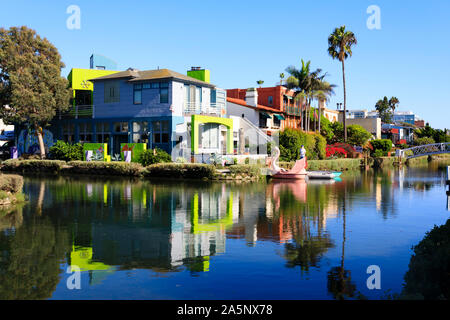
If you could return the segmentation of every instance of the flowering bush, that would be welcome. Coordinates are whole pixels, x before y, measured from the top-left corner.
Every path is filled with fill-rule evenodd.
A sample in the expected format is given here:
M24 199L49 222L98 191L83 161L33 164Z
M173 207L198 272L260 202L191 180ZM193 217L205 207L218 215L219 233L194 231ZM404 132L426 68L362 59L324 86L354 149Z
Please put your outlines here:
M341 147L327 146L326 155L327 158L347 158L348 156L348 151Z

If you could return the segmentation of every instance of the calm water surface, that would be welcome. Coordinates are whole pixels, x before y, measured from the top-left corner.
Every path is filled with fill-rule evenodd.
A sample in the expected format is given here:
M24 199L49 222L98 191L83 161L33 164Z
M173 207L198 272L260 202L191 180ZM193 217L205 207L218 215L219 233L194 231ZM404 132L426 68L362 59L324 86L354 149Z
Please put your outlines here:
M342 181L330 182L255 183L242 185L233 184L159 181L153 182L95 179L89 177L25 178L24 192L29 201L26 205L0 217L0 299L333 299L337 297L378 299L385 297L386 292L400 292L413 248L434 225L444 224L449 217L444 181L444 169L434 164L426 167L387 171L344 174ZM368 290L366 268L377 264L381 269L381 290ZM81 290L68 290L67 281L71 275L66 271L71 264L81 267Z

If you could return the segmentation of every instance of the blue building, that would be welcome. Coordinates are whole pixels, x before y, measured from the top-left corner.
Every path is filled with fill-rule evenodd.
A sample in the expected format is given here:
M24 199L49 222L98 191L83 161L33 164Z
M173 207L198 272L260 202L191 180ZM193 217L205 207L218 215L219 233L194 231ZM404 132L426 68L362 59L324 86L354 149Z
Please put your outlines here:
M194 150L193 146L200 144L200 152L225 152L230 150L229 146L223 150L223 146L229 142L229 137L233 135L233 125L223 128L224 118L226 114L226 92L209 82L209 70L194 68L187 73L193 76L184 75L168 69L162 69L142 71L130 68L124 71L113 73L87 80L93 84L93 92L90 104L76 105L67 113L57 115L53 121L50 129L55 140L63 140L67 142L87 142L108 143L109 154L119 154L121 143L146 143L148 148L158 148L171 152L176 145L182 150ZM114 66L93 55L91 59L91 68L100 70ZM200 124L200 142L191 137L192 122L196 115L202 115L198 117Z

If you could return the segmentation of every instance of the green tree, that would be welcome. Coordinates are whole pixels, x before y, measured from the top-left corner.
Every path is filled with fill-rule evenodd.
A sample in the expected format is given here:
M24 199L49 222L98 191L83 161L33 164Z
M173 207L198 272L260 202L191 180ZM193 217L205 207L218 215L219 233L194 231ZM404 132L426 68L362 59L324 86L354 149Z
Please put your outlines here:
M280 85L284 84L283 83L284 77L285 79L285 74L284 73L280 73L279 78L280 76Z
M380 100L376 103L375 108L378 112L379 116L384 123L391 123L392 119L391 106L387 97L385 96L384 98Z
M258 80L257 83L259 85L260 89L261 87L264 82L263 80Z
M347 142L346 112L346 93L345 70L345 65L344 63L347 58L352 56L352 46L357 44L357 40L353 32L346 30L344 25L336 29L333 32L328 38L328 52L330 56L334 59L338 59L342 64L343 81L344 99L344 115L343 119L344 127L344 141Z
M61 70L64 66L58 51L46 38L43 39L33 30L23 26L19 28L13 26L8 30L0 28L0 115L6 123L25 125L36 131L39 141L41 158L45 158L45 152L42 134L42 127L52 120L58 110L63 111L69 108L71 95L68 85L68 81L61 76Z
M372 135L371 133L370 133L360 125L350 125L348 128L348 143L352 145L363 146L369 139Z

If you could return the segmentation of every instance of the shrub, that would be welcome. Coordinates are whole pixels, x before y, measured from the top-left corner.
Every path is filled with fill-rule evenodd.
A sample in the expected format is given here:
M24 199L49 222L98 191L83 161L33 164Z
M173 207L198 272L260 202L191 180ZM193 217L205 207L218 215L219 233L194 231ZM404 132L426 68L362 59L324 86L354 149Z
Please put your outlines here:
M23 185L23 177L18 175L14 175L0 174L0 190L7 193L9 192L13 194L19 193L22 191Z
M2 162L2 170L5 171L21 172L32 173L58 173L61 169L66 163L65 161L55 160L24 160L10 159Z
M111 162L89 161L90 162L82 161L73 161L68 163L69 167L64 169L65 172L75 174L105 175L114 175L133 176L137 176L141 175L143 169L141 165L136 163L118 162Z
M363 146L369 139L372 135L371 133L370 133L360 125L351 125L347 127L347 130L348 138L347 142L352 145Z
M49 150L49 159L59 160L70 161L83 160L83 147L81 143L74 144L70 144L60 140L58 140L55 145L52 146Z
M435 142L436 141L432 138L428 137L424 137L420 138L416 138L414 142L417 145L421 145L434 144Z
M379 157L383 157L385 154L382 150L378 149L374 151L372 155L372 157L378 158Z
M143 173L144 176L149 178L156 177L179 178L186 178L195 179L210 178L214 177L215 173L215 167L212 165L204 164L188 163L184 164L170 163L159 163L161 164L156 164L146 167Z
M376 157L379 156L380 152L377 152L377 150L381 150L382 154L382 156L387 156L388 152L390 152L392 149L392 141L388 139L379 139L375 140L372 140L371 143L373 150L371 150L371 155ZM374 154L376 153L377 155Z
M172 162L172 158L171 157L166 151L156 148L155 151L151 149L146 150L141 153L139 159L139 163L144 166L148 166L153 164L162 163Z
M259 176L261 166L256 164L251 164L253 165L247 164L243 164L245 165L232 165L227 168L230 170L231 174L237 175L241 174L253 177L255 176Z
M293 161L299 158L299 151L302 145L304 145L307 151L307 155L308 159L315 159L324 158L326 154L325 147L326 149L326 143L324 138L317 134L312 134L306 133L300 130L288 128L282 131L279 136L280 150L281 153L280 158L281 161Z

